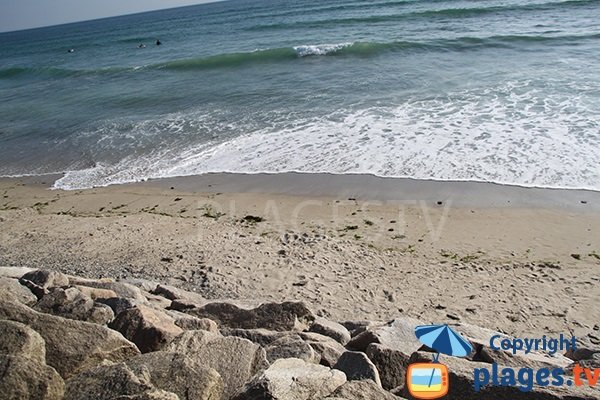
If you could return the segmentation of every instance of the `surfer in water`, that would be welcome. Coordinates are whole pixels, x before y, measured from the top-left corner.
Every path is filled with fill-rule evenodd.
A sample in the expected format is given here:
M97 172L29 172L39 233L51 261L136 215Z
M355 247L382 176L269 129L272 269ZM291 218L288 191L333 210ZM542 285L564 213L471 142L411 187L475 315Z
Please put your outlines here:
M156 45L159 46L162 44L160 40L158 38L156 41Z
M145 44L142 43L138 45L138 48L142 49L140 48L145 48L146 47Z
M75 51L76 50L72 48L68 50L68 53L74 53Z

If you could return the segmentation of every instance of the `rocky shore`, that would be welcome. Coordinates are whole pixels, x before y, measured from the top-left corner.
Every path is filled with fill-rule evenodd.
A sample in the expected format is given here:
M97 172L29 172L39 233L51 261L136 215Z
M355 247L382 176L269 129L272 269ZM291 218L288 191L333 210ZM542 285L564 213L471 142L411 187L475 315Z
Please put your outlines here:
M288 400L333 399L410 399L405 376L409 364L431 360L432 354L415 339L413 327L430 322L406 318L383 322L361 320L360 315L354 321L333 321L317 316L302 302L265 303L253 307L239 302L210 302L196 293L145 280L86 279L54 271L23 268L0 268L0 392L5 399L121 400L128 399L174 400L259 399ZM467 359L442 357L441 361L449 367L451 392L447 399L570 399L600 399L600 391L589 386L557 388L537 388L525 393L517 387L488 386L476 394L473 388L473 370L493 364L515 368L563 368L568 371L575 361L590 368L600 365L600 349L596 331L581 339L578 352L551 356L543 353L513 354L489 349L489 339L495 332L471 325L457 323L454 328L471 341L476 351Z

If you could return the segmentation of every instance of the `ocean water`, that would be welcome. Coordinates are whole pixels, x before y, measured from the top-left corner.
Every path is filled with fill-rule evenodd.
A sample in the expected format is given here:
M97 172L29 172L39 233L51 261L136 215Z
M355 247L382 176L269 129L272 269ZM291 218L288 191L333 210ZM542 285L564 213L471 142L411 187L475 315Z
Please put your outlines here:
M371 174L424 179L487 181L531 186L600 189L600 0L347 0L315 1L236 0L40 29L0 34L0 176L65 172L55 187L75 189L153 178L224 171L249 173L291 171Z

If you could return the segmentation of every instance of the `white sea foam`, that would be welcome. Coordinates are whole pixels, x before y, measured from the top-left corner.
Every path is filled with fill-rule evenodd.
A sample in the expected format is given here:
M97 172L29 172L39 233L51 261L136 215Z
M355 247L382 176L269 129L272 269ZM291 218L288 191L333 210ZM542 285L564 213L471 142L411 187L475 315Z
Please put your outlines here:
M352 41L346 43L330 44L308 45L295 46L294 49L299 57L314 56L318 56L330 54L340 51L342 49L353 45Z
M211 172L289 172L369 173L381 176L447 180L475 180L528 186L600 189L600 112L580 99L560 95L544 96L532 90L527 82L503 84L501 87L457 92L449 96L409 102L395 107L379 107L342 111L328 117L294 120L279 128L260 128L244 123L229 128L244 134L227 140L216 140L194 145L179 143L176 147L158 146L143 156L128 156L115 163L67 173L55 186L66 190L135 181L139 179L189 175ZM161 126L177 130L192 115Z

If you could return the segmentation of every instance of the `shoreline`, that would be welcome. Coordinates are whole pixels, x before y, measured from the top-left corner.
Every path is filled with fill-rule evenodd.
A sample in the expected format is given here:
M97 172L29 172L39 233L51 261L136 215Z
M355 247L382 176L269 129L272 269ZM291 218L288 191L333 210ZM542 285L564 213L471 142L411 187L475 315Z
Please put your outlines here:
M512 207L561 209L579 212L600 212L600 191L585 189L534 187L490 182L384 177L368 174L303 173L299 172L265 173L237 173L219 172L185 176L158 178L137 182L121 183L85 189L63 190L52 186L63 174L30 175L17 177L0 177L0 182L15 180L36 184L49 184L52 190L69 192L107 188L144 188L148 187L163 189L174 187L178 190L193 193L264 193L293 196L351 198L362 200L392 201L409 202L413 201L442 202L451 201L455 207Z

